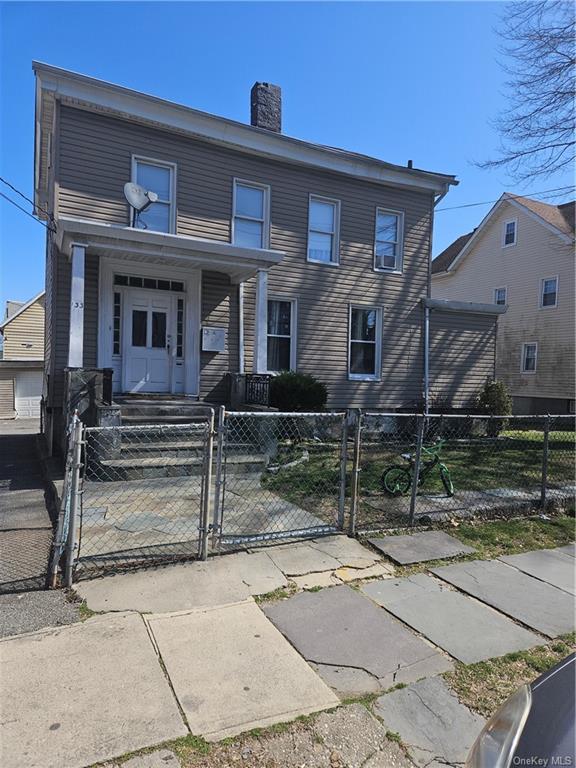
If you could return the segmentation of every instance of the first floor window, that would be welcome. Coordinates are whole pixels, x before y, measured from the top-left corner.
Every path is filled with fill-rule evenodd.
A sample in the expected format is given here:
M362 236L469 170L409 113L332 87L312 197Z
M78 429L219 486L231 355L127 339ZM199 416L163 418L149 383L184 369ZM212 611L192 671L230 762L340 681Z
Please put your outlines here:
M381 311L379 308L351 306L350 311L349 348L349 376L353 379L379 379L380 375L381 343Z
M377 208L376 219L375 260L374 265L376 270L381 270L400 271L402 267L402 242L403 214Z
M149 206L135 218L135 227L158 232L170 232L174 230L173 222L174 196L174 166L170 164L165 164L138 158L134 158L133 165L133 181L148 191L152 191L158 195L158 200Z
M234 186L233 237L233 243L238 246L261 249L268 247L268 235L269 225L268 221L269 199L269 188L264 186L235 180Z
M506 287L502 287L494 289L494 303L498 305L505 305L507 300L507 291Z
M339 201L311 196L309 203L308 248L308 260L314 262L337 264L339 260Z
M555 307L557 304L557 277L549 278L541 280L541 286L540 305L542 308L549 307Z
M294 352L294 302L288 300L269 299L268 304L267 337L267 367L270 372L288 371L295 367Z
M522 362L522 372L536 372L537 356L537 343L526 343L523 345Z

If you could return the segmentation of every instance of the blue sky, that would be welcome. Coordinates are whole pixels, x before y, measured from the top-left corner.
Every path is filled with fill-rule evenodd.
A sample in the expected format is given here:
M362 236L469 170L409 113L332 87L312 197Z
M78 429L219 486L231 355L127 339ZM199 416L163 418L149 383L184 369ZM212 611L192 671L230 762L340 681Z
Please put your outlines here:
M31 197L33 184L34 85L31 64L34 58L242 121L249 120L249 90L255 80L271 81L283 87L283 132L302 138L369 154L404 165L411 158L416 167L456 174L461 182L438 207L445 208L498 198L504 190L530 194L572 183L567 175L534 182L532 186L514 187L503 171L497 173L478 170L472 162L494 155L499 139L489 122L504 105L504 75L496 63L498 39L494 31L503 8L498 2L235 3L11 3L0 3L0 174ZM44 229L0 198L0 303L7 298L27 299L44 286ZM434 254L478 223L488 206L438 212L435 223Z

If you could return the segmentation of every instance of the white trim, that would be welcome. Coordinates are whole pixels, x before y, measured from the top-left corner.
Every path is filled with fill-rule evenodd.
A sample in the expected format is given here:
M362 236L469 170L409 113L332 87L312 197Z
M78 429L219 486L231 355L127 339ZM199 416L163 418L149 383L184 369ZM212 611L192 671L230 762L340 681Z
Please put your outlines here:
M20 315L25 311L37 301L45 294L45 290L43 290L31 299L26 302L15 312L9 317L0 323L0 331L2 331L6 325L7 325ZM13 303L17 303L15 300Z
M307 238L306 253L306 260L308 263L319 264L325 266L340 266L340 229L341 207L341 200L311 193L310 192L308 206ZM309 258L310 235L311 229L310 224L310 214L312 202L316 202L334 205L334 221L332 233L323 232L319 230L311 230L319 234L332 234L333 251L331 260L329 262Z
M507 286L500 286L493 289L493 303L500 306L506 306L508 303L508 301ZM505 295L505 299L504 304L499 304L497 301L497 291L500 291L503 290Z
M235 245L235 233L236 207L236 194L238 185L258 189L264 191L263 212L263 219L253 219L243 216L238 216L238 218L248 220L257 221L262 223L262 249L268 249L270 242L270 209L271 189L270 185L263 184L235 177L233 179L232 207L231 228L231 244Z
M177 202L176 195L177 185L176 181L177 167L175 163L136 154L131 154L131 182L136 183L137 175L136 171L138 163L146 164L167 169L170 171L170 201L159 201L160 203L169 204L170 209L169 218L170 231L165 234L175 234L177 231ZM129 226L132 226L134 211L128 204L129 214ZM151 232L155 230L143 230Z
M148 124L162 125L186 134L253 154L262 155L288 162L316 167L386 185L425 189L441 194L457 183L454 176L407 168L360 154L331 148L297 139L213 115L130 89L53 66L34 61L32 65L37 77L36 87L53 92L56 99L93 105L100 112L124 116L134 122L139 121ZM36 163L41 162L40 153L36 153Z
M253 373L267 373L267 304L268 282L268 273L264 270L259 270L257 274L256 291L255 320L255 336L253 362Z
M245 287L244 282L240 282L238 286L238 300L239 322L239 332L238 336L239 344L239 373L245 373L245 314L244 309Z
M503 222L502 230L501 243L502 248L507 248L512 247L517 245L518 239L518 221L517 217L512 219L508 219ZM507 228L509 224L514 224L514 241L510 243L505 242L506 238Z
M266 342L271 335L276 338L290 338L290 371L297 371L297 319L298 315L297 304L297 299L278 294L268 295L267 302L272 301L286 302L290 304L290 336L288 337L275 334L269 334L267 326ZM275 374L279 372L268 370L268 374Z
M403 269L404 230L405 224L405 212L401 210L397 210L386 208L378 205L375 212L374 230L373 270L376 272L381 272L393 274L403 274ZM398 239L396 243L397 248L396 261L396 265L394 268L380 267L377 266L377 247L378 217L379 213L390 214L395 215L398 219L397 229L398 235Z
M355 381L381 381L382 369L382 347L383 325L383 308L373 305L354 303L350 303L348 311L348 359L347 366L348 380ZM354 309L363 310L375 310L377 314L376 321L376 337L374 342L363 342L360 340L354 340L354 343L358 343L375 344L375 374L359 374L351 373L350 369L351 359L351 346L353 342L351 337L352 325L352 312Z
M85 293L85 246L76 244L72 244L71 248L72 254L70 300L68 368L83 368L84 307Z
M553 276L545 277L540 279L539 300L539 309L545 310L554 309L558 308L559 290L559 278L557 274ZM544 292L544 288L545 282L550 280L554 280L556 285L555 288L555 303L550 305L544 305L543 302Z
M520 372L525 375L534 375L537 371L538 349L538 341L531 341L529 342L523 342L522 346L520 366ZM535 365L534 370L525 370L524 366L525 362L525 350L527 346L535 346L535 357L534 355Z

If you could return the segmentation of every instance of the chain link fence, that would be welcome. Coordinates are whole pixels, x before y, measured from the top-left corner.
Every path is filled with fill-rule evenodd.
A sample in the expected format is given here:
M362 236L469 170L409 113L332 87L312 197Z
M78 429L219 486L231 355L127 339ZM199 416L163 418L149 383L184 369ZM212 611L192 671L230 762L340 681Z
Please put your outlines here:
M347 422L345 413L225 412L222 408L219 421L213 529L213 543L216 548L227 549L253 545L258 542L284 538L312 536L331 533L343 528L347 474Z
M510 516L539 509L543 511L551 506L572 504L574 500L574 418L570 416L538 417L505 417L363 413L359 415L358 488L351 527L355 532L447 521L452 518Z

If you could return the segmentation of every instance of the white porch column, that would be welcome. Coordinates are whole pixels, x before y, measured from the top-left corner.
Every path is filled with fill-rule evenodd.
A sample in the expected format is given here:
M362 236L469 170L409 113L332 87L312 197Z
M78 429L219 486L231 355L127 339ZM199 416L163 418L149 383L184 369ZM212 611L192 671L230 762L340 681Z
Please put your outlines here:
M85 245L71 244L71 280L70 333L68 363L68 367L83 367L84 307L85 263Z
M253 363L253 369L254 373L267 373L267 305L268 283L268 273L264 270L259 270L257 275L256 298L255 325L255 333Z

